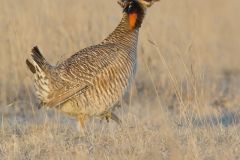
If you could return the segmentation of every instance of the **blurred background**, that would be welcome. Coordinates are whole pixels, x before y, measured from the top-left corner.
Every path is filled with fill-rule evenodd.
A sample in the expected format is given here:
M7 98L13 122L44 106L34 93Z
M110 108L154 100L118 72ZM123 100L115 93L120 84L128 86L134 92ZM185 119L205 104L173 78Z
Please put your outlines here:
M204 0L200 1L188 0L162 0L148 10L139 35L138 56L138 70L134 84L129 94L124 100L122 109L118 111L126 125L123 132L110 132L115 136L126 138L125 131L133 133L132 136L140 139L149 134L150 140L143 144L137 141L133 142L132 146L141 146L139 150L128 153L117 145L125 143L114 140L112 146L117 152L108 151L112 154L124 153L125 158L136 159L142 157L154 159L160 155L163 159L171 159L171 150L178 159L235 159L239 159L240 151L240 127L239 123L240 97L240 0ZM68 122L69 117L46 109L38 110L36 106L37 101L34 93L33 78L25 64L25 60L30 57L31 48L37 45L51 64L56 64L83 48L101 42L108 34L112 32L119 22L122 14L121 8L116 4L116 0L39 0L0 0L0 111L2 131L0 135L0 155L6 158L15 159L10 156L12 152L9 146L1 146L1 144L11 144L14 138L5 138L10 134L16 134L16 127L21 131L17 144L28 144L44 146L37 141L28 139L39 130L40 137L47 141L44 132L54 133L51 128L60 122L60 128L68 128L65 136L74 131L72 121ZM72 150L59 143L63 135L60 135L58 141L53 141L49 148L59 145L63 147L50 152L62 155L58 151L64 151L65 155L72 155ZM38 154L36 147L33 153L22 154L27 148L23 149L21 145L14 153L24 159L28 156L35 159ZM141 132L132 132L130 126L142 126ZM105 151L97 148L93 156L102 156ZM172 139L179 147L172 149ZM54 123L45 129L38 126ZM107 140L99 138L99 145ZM71 143L76 141L70 136ZM56 157L53 153L46 156ZM34 126L39 129L28 129ZM156 140L162 141L155 145ZM83 153L79 151L76 155ZM140 150L142 154L137 154ZM147 148L151 148L150 152Z

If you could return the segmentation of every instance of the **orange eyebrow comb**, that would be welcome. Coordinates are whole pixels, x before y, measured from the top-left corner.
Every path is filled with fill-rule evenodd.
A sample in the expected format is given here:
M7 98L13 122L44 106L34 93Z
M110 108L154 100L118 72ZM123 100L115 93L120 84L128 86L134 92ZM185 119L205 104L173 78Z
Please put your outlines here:
M128 14L129 24L130 29L133 30L135 27L137 19L137 13L135 12L130 13Z

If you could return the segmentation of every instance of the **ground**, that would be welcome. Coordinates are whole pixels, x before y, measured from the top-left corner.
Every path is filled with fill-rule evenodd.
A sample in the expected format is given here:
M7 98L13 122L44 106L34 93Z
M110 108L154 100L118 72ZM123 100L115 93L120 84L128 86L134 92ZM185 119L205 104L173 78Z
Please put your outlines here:
M70 0L39 0L0 0L0 117L0 159L113 159L167 159L175 160L186 159L213 160L240 159L240 37L240 23L239 19L240 1L236 0L219 0L203 1L183 0L161 1L149 9L146 16L139 35L138 56L138 69L136 78L129 93L122 102L122 108L116 110L116 114L122 119L123 123L120 127L111 120L109 124L105 121L101 122L96 117L87 123L87 136L81 136L74 119L54 110L45 108L38 110L36 106L37 101L34 93L32 76L25 64L25 60L29 57L32 46L38 45L51 64L56 64L82 48L99 42L107 36L117 25L121 18L121 10L115 0Z

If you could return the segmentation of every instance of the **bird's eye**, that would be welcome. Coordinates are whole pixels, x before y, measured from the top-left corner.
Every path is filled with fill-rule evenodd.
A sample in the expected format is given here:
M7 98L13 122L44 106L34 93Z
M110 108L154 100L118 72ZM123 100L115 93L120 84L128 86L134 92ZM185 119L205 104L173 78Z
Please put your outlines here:
M134 4L132 0L129 4L128 9L128 11L129 13L132 9Z

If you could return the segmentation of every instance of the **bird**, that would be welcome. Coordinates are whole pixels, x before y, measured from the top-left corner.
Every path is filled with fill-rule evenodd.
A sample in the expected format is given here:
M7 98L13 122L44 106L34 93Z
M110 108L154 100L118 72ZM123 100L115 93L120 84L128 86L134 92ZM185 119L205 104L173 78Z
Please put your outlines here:
M131 86L135 77L137 66L137 49L139 30L142 24L147 9L159 0L119 0L118 3L121 6L123 11L121 20L113 32L108 35L105 39L98 44L87 47L75 53L68 58L57 64L53 65L48 62L39 49L38 46L33 47L32 50L31 58L26 60L27 68L33 73L35 92L39 100L39 108L43 107L54 108L66 114L75 118L83 129L87 120L92 117L99 117L108 121L111 119L120 124L122 123L118 116L113 113L114 108L119 105L122 97L124 96Z

